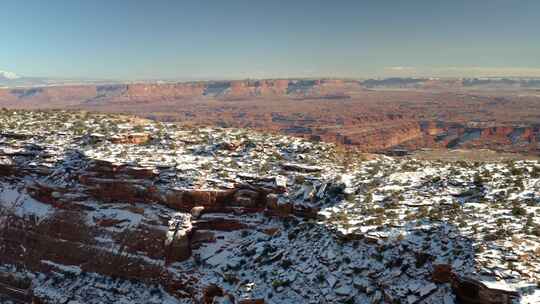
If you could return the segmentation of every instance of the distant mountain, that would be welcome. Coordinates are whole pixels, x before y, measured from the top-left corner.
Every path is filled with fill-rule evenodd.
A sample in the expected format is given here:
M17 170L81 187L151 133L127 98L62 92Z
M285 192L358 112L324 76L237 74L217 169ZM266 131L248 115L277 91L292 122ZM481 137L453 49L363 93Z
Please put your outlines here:
M30 86L41 85L45 84L44 79L32 77L23 77L13 72L5 71L0 70L0 86L10 87L15 86Z
M395 78L375 79L368 79L363 81L362 83L365 87L369 88L380 87L405 87L418 86L429 80L424 78L403 78L393 77Z
M116 83L118 81L106 80L82 79L67 79L56 78L34 77L29 77L17 75L16 73L5 71L0 70L0 87L6 87L10 88L17 87L38 87L49 86L70 85L93 84Z
M21 77L16 74L11 72L5 71L1 71L0 69L0 81L10 81L15 80L20 78Z
M462 83L464 87L476 87L480 86L489 87L489 86L494 87L512 87L535 88L540 88L540 79L523 79L519 78L515 79L507 78L473 78L471 79L463 79Z

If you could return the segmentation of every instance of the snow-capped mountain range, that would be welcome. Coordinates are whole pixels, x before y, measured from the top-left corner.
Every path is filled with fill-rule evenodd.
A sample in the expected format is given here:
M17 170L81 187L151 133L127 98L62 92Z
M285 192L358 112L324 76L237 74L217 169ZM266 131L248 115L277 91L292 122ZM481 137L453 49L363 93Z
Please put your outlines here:
M0 87L14 88L15 87L24 87L47 86L69 85L92 84L107 84L116 83L119 81L111 80L88 79L66 78L57 78L35 77L22 76L12 72L0 70Z
M13 80L21 78L21 77L16 74L12 72L4 71L0 70L0 80Z
M21 76L13 72L0 70L0 87L8 87L27 86L44 85L44 79L32 77L27 77Z

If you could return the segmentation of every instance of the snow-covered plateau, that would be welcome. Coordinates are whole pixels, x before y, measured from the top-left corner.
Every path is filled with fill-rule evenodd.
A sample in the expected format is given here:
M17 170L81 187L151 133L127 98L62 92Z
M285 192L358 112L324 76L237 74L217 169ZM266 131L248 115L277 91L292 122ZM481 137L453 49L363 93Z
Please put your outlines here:
M9 303L265 303L540 303L540 163L534 160L468 161L442 161L364 154L330 144L242 129L190 128L128 116L62 111L24 111L0 110L0 302Z

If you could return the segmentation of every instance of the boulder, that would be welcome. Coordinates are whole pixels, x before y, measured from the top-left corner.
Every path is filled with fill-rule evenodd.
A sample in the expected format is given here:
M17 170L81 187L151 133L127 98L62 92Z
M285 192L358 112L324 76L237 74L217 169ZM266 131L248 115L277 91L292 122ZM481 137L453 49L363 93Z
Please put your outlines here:
M222 288L214 284L212 284L204 288L201 302L204 304L213 304L214 302L214 298L217 297L221 297L225 294Z
M288 216L292 214L293 209L293 205L289 202L282 200L280 200L278 195L276 194L268 194L266 197L266 206L269 211L274 214L281 216Z
M37 182L28 186L27 189L28 194L34 199L43 203L57 207L59 207L60 202L59 201L60 193L65 192L65 189L55 187L51 185L48 185L44 183L37 183Z
M149 134L145 133L131 133L129 134L123 134L114 136L110 138L110 142L117 144L135 144L137 145L144 144L151 140L151 136Z
M433 266L432 281L436 283L450 283L452 279L452 269L451 265L447 264L437 264Z
M190 213L191 213L192 218L197 219L201 216L205 208L202 206L196 206L192 208Z
M468 278L460 278L456 276L452 283L452 288L459 302L463 304L510 304L515 302L519 298L519 294L517 292L495 289L489 288L484 284L476 280Z
M12 161L10 157L4 156L0 156L0 176L10 176L15 175L17 171L15 163Z
M234 193L232 204L232 205L237 206L252 208L256 208L259 204L258 205L260 195L259 193L253 190L245 189L240 189Z
M217 145L218 150L219 149L229 151L236 151L241 145L241 143L237 142L223 142Z
M187 260L191 255L191 238L192 230L191 215L184 213L178 213L173 216L169 222L169 228L167 233L167 237L165 241L166 255L166 259L167 263Z

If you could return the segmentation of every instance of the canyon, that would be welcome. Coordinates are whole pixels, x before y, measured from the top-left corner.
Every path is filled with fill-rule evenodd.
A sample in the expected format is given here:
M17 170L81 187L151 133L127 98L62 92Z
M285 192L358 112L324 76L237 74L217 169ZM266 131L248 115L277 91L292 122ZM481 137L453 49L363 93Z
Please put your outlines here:
M179 83L154 83L74 85L0 89L0 106L21 109L80 109L99 112L111 112L133 114L152 119L192 126L215 126L237 128L248 128L352 146L366 152L391 152L395 150L413 151L423 148L481 148L539 156L540 116L540 94L533 81L504 81L409 79L368 80L364 81L332 79L271 79L265 80L212 81Z

